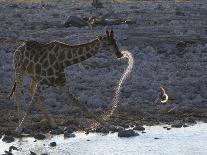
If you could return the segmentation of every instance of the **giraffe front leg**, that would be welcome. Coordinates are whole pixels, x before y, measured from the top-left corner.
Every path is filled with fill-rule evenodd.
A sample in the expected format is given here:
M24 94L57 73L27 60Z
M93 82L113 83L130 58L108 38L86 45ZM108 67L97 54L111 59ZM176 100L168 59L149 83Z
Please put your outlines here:
M98 118L98 117L88 110L88 108L76 98L66 86L60 88L62 92L68 96L71 100L72 102L70 103L74 106L77 106L78 107L85 113L90 117L92 118L102 125L106 126L104 125L106 125L104 121L103 120Z
M32 79L29 90L29 93L30 97L34 97L32 96L34 95L37 84L37 82L36 81Z
M28 107L26 112L23 118L19 124L19 125L15 130L16 133L19 134L22 132L22 127L24 122L28 115L31 110L32 106L34 103L34 99L36 94L37 84L38 83L36 83L33 89L32 98L29 104L29 107Z
M39 102L38 103L40 111L41 111L45 118L48 122L52 128L57 128L57 126L53 118L50 116L49 115L44 105L44 102L45 100L43 96L40 96L39 98Z
M20 116L20 111L21 95L23 87L23 85L24 71L20 68L19 67L16 71L16 81L15 96L15 101L17 108L17 112L18 122L20 125L20 119L21 121Z

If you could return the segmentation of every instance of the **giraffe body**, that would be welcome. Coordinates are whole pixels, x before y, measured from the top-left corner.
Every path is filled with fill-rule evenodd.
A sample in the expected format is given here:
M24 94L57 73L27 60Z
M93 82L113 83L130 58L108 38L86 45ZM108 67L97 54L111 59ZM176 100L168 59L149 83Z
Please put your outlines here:
M52 127L56 126L54 122L51 118L47 113L46 109L44 107L44 97L41 92L47 87L51 86L56 87L65 87L66 81L66 77L64 71L65 68L69 66L83 61L91 57L97 53L101 49L105 46L107 46L113 54L114 53L119 59L122 55L119 50L115 40L113 37L113 33L106 32L107 35L93 40L86 43L71 46L61 42L55 41L45 44L34 41L26 41L15 51L14 56L14 60L16 75L16 82L14 86L16 91L15 94L15 98L18 109L18 116L20 112L19 110L20 108L20 98L21 92L23 88L23 80L25 74L29 75L32 79L30 90L30 94L32 98L30 105L34 100L38 101L39 106L45 117L49 122ZM76 103L77 106L81 107L77 100L73 99ZM20 124L21 127L23 120ZM74 97L71 94L70 97Z
M25 71L32 79L36 81L40 81L43 85L43 83L49 86L62 86L65 82L66 78L65 77L64 68L68 67L69 66L80 62L83 61L96 54L100 46L100 44L98 40L94 40L86 44L84 44L73 46L67 45L63 43L57 41L51 42L47 44L43 44L35 41L25 41L22 46L19 47L16 51L14 57L15 68L22 66L22 67Z

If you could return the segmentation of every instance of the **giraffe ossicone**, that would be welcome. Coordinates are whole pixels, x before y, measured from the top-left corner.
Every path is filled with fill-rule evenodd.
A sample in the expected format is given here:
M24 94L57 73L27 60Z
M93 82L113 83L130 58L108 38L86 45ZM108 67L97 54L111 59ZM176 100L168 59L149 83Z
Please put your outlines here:
M31 104L33 104L34 100L36 101L45 117L49 123L53 127L57 127L53 120L49 115L46 110L44 106L44 97L41 92L47 87L51 86L56 87L64 87L66 84L66 76L64 70L67 67L72 65L83 61L93 56L97 53L102 49L108 49L110 52L115 54L118 58L122 57L122 53L120 52L115 40L114 37L113 31L110 32L106 31L106 34L102 36L88 42L81 44L73 45L69 45L62 42L57 41L53 41L46 44L41 43L36 41L26 41L21 45L17 49L14 54L14 60L16 79L11 94L11 96L15 90L15 100L18 110L19 127L17 129L19 130L23 122L23 120L20 124L20 114L21 92L23 88L23 83L24 75L29 75L32 79L30 90L30 94L32 98Z

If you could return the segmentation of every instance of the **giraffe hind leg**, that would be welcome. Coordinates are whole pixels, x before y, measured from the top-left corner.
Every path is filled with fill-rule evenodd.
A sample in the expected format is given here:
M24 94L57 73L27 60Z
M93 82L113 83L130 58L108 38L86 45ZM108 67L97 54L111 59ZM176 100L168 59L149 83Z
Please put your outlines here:
M39 98L39 104L38 102L39 108L45 118L48 122L49 124L52 128L56 128L57 126L54 120L48 113L44 105L44 98L45 97L41 96Z
M64 87L62 87L60 88L62 92L68 96L72 101L72 103L71 101L72 105L79 107L80 109L90 117L94 119L96 121L102 125L106 126L104 125L106 125L104 121L103 120L98 118L98 117L88 110L88 108L75 97L70 91L70 90L67 89L65 85Z
M19 134L21 133L23 124L28 115L31 110L32 106L34 102L35 94L36 96L37 83L35 83L32 89L32 93L33 91L31 98L32 96L32 98L29 104L29 107L28 107L26 112L23 118L19 124L20 125L16 128L15 132Z
M23 88L23 84L24 72L22 68L18 68L17 70L16 68L16 82L15 97L15 102L17 107L17 111L18 121L20 124L20 110L21 96Z
M37 89L36 92L37 90L37 97L36 95L38 102L39 103L37 103L40 110L46 120L47 120L49 124L52 128L56 128L57 126L54 120L48 113L44 105L45 99L45 98L42 94L43 89L44 91L44 85L42 85L40 84Z

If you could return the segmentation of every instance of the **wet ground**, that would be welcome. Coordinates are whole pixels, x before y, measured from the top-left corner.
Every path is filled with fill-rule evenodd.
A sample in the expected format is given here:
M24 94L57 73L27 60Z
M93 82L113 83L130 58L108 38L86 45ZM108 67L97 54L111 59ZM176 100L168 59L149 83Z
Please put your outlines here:
M40 154L46 153L49 155L63 155L67 154L76 155L123 155L127 154L134 155L140 154L141 155L170 155L174 154L179 155L193 155L197 154L202 155L206 155L207 151L206 145L207 137L206 133L207 124L202 123L198 123L192 126L179 128L171 128L171 130L167 130L168 125L152 126L145 126L145 133L139 132L139 136L134 137L130 138L118 138L117 133L103 134L91 133L87 135L79 132L75 133L76 137L67 139L64 139L62 135L52 137L48 137L48 139L35 141L35 138L28 138L16 139L14 143L7 144L0 141L1 148L0 153L4 153L3 151L8 149L11 144L21 150L17 151L11 151L16 155L28 155L31 151ZM51 142L56 142L56 146L52 147L50 145Z

